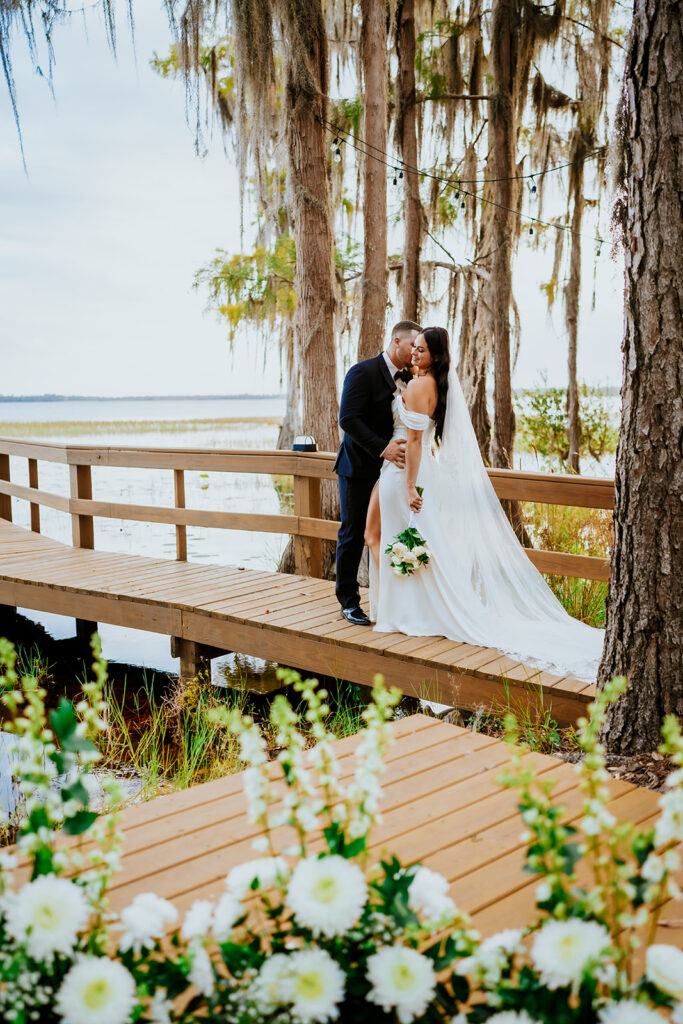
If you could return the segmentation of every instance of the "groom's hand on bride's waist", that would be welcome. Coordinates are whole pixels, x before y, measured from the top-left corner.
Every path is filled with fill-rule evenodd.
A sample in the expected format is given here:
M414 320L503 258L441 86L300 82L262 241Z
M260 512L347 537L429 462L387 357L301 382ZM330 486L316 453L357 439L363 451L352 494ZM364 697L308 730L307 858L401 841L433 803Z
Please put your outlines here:
M400 469L405 468L405 440L401 439L396 439L389 442L382 454L382 458L394 464Z

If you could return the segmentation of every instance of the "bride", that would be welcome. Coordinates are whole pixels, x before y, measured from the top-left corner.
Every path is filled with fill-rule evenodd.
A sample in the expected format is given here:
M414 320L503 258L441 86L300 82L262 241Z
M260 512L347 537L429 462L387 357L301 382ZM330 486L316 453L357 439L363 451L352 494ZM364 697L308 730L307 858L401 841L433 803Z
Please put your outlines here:
M412 636L440 636L470 644L498 649L526 664L584 680L595 681L605 633L570 617L524 552L505 514L486 473L455 367L450 367L448 331L440 327L427 327L414 340L412 362L414 376L403 392L396 392L393 404L394 439L406 439L406 463L404 471L385 461L369 505L365 539L370 549L370 606L376 632L402 632ZM394 576L385 550L408 525L411 511L415 514L415 525L431 553L429 564L406 576Z

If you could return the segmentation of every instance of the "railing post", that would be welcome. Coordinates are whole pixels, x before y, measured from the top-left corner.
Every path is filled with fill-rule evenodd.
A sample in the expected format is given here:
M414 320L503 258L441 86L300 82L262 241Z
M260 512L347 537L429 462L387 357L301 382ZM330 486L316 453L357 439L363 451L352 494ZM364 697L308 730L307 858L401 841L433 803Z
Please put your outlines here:
M0 494L0 518L10 522L12 521L12 516L11 495ZM10 457L6 454L0 454L0 480L10 482Z
M39 485L38 468L37 459L29 458L28 463L29 486L33 489L38 489ZM40 533L40 504L32 502L30 504L30 519L32 532Z
M0 494L0 518L10 522L12 521L11 495ZM10 458L8 454L0 453L0 480L10 482ZM5 605L0 605L0 612L3 616L13 614L16 610L15 606Z
M184 470L180 469L174 469L175 508L186 508ZM187 561L187 533L185 525L176 525L176 560Z
M309 477L294 475L294 515L299 517L321 518L321 494L320 479L316 477ZM294 535L294 548L295 570L296 574L314 577L322 578L322 543L320 538L316 538Z
M77 499L92 500L92 481L90 465L70 465L70 495L72 500ZM72 512L72 539L74 547L89 549L94 549L94 537L93 516ZM89 641L92 634L96 632L98 628L97 622L88 620L76 619L76 631L79 639Z

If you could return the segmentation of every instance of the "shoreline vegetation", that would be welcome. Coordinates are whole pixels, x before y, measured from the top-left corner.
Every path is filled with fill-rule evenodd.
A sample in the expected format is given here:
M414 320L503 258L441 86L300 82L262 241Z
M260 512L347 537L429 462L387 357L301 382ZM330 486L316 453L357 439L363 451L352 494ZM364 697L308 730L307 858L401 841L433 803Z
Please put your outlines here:
M99 435L109 433L135 434L152 432L167 433L202 431L212 427L233 427L244 424L250 426L262 425L279 427L281 420L278 416L239 416L237 417L196 419L186 420L108 420L96 421L62 420L11 422L0 422L0 435L15 437L48 437L52 435L70 435L77 436L85 434Z
M90 395L65 395L46 393L46 394L17 396L11 395L0 395L0 403L49 402L92 401L156 401L221 400L283 399L287 397L281 393L263 394L240 393L236 394L210 394L154 395L112 396ZM614 393L619 393L617 388Z

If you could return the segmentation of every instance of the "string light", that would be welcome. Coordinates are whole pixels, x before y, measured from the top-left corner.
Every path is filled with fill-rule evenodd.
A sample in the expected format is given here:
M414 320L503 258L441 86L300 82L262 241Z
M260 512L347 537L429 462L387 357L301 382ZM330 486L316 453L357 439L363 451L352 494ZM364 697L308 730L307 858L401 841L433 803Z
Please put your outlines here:
M419 175L422 179L427 178L438 181L447 187L456 189L455 196L456 201L462 195L503 210L538 225L564 231L579 237L590 238L601 244L605 241L599 235L593 236L574 231L570 225L545 221L504 205L475 192L462 188L462 178L455 187L451 180L408 165L401 159L400 161L405 171ZM390 169L395 169L395 163L382 158L390 155L347 131L319 118L321 124L329 131L335 130L339 135L345 134L347 144L363 155L375 160ZM572 161L540 172L508 178L486 179L481 183L492 183L497 181L524 180L570 166L577 161ZM586 159L604 152L601 148L588 155ZM383 156L377 156L370 152L370 148ZM358 141L366 148L362 149L357 143ZM464 199L460 207L464 208ZM535 181L531 191L536 187Z

